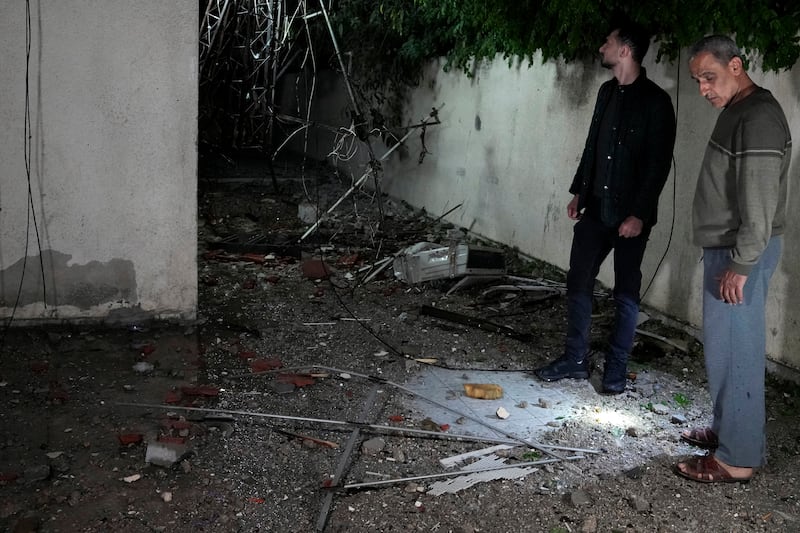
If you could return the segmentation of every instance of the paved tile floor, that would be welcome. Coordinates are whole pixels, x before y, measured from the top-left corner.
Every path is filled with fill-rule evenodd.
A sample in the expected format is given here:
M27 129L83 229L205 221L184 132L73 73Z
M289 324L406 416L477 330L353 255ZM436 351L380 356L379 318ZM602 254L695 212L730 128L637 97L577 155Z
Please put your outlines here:
M589 395L597 395L590 381L563 380L556 385L541 382L528 372L476 371L452 370L435 367L426 367L407 381L405 386L419 395L411 398L409 407L422 418L429 417L438 424L449 424L451 433L504 439L511 435L515 438L539 440L542 434L553 428L547 424L567 419L574 411L574 406ZM489 383L499 385L503 388L503 397L495 400L475 399L467 396L462 386L466 383ZM497 410L502 407L509 412L509 417L503 420L497 416Z

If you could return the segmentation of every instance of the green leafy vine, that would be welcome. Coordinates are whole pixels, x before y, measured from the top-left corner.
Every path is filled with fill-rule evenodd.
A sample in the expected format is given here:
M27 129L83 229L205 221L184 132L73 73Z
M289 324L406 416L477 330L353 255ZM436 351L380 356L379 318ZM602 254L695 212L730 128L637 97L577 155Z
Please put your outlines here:
M650 30L659 44L656 61L677 60L680 51L704 35L715 32L733 35L747 55L759 55L762 70L775 71L790 69L800 57L800 2L789 0L664 0L650 3L624 0L340 0L334 4L332 13L345 49L352 54L354 75L363 96L377 105L389 104L397 112L403 101L386 99L389 93L401 94L421 81L424 67L432 60L445 58L444 69L460 69L469 75L479 63L501 56L510 62L527 61L530 65L540 52L542 60L584 61L596 56L597 49L603 41L615 14L623 13Z

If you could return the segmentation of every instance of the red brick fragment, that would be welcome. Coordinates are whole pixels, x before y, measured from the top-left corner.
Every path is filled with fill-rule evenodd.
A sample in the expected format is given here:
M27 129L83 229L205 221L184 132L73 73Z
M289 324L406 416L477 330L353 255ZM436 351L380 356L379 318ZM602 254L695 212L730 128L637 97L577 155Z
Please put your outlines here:
M118 435L118 439L121 445L126 445L141 443L143 439L143 435L139 433L128 433L126 434L122 434Z
M329 278L332 272L331 267L323 261L319 259L307 259L302 264L302 272L305 277L311 279L318 279L323 280Z
M255 351L247 350L240 350L238 354L238 357L245 360L248 360L256 358L257 354Z
M51 382L49 388L49 398L53 401L59 403L65 403L69 398L68 394L61 385L57 382Z
M249 253L245 253L240 256L241 260L247 261L259 264L263 264L265 261L265 256L262 254Z
M37 374L42 374L48 371L49 367L49 361L35 361L30 363L30 367L33 372Z
M181 393L187 396L194 396L215 397L219 395L219 388L210 386L197 386L193 387L181 387L180 389Z
M388 417L389 420L393 422L402 422L404 421L404 417L401 415L392 415Z
M169 391L166 395L164 402L168 404L176 404L181 402L182 396L179 391Z
M256 286L256 281L254 278L250 278L246 280L242 283L242 285L243 289L250 290L254 289Z
M12 482L19 478L20 474L16 472L0 472L0 482L5 483Z
M168 436L164 435L158 437L157 440L159 442L174 444L186 444L186 438L177 436Z
M257 359L250 361L250 366L251 372L255 373L268 371L276 369L282 367L282 363L280 360L272 358L274 359Z

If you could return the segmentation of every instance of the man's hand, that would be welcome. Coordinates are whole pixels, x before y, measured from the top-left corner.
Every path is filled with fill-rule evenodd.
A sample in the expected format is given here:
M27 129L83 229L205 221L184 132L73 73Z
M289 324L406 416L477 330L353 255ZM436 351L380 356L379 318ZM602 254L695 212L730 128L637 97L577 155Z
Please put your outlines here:
M574 198L568 203L567 209L568 217L573 220L577 220L580 218L580 214L578 210L579 197L578 193L572 197Z
M729 269L726 269L719 278L719 296L724 302L734 305L743 303L743 288L747 280L747 276L736 273Z
M630 238L638 236L642 230L643 224L642 220L634 216L628 216L619 227L618 233L620 237Z

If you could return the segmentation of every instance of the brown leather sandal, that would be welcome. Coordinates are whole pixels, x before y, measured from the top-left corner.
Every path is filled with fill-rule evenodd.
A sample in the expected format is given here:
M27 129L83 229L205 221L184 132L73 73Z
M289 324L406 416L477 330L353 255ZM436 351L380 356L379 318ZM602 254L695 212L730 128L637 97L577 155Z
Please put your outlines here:
M748 483L752 476L744 477L734 477L717 462L713 455L694 457L681 462L687 466L685 471L679 469L676 463L674 470L676 474L687 479L703 483Z
M681 434L680 439L694 446L704 449L712 450L718 448L718 437L708 426L703 428L694 428Z

